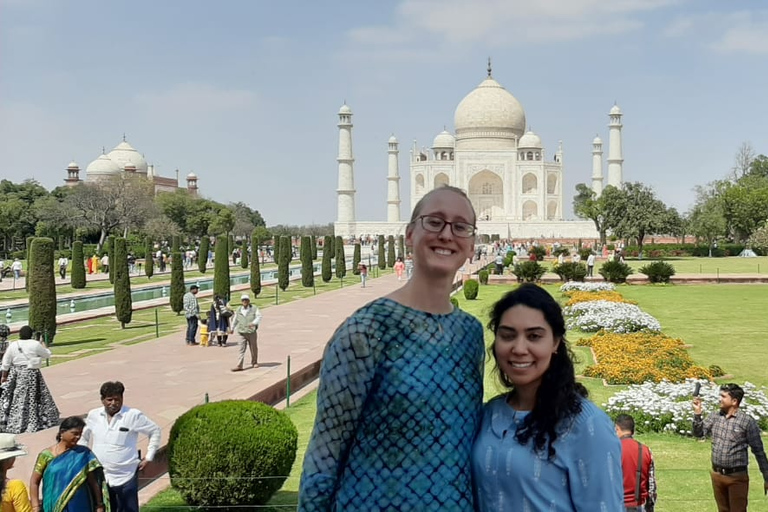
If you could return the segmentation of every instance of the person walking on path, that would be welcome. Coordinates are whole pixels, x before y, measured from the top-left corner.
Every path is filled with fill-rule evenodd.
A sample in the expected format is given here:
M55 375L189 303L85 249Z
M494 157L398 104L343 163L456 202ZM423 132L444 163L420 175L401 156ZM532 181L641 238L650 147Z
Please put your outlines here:
M258 348L257 344L258 336L258 329L262 316L257 306L251 305L249 295L247 294L241 294L241 305L232 317L232 325L230 329L230 333L236 332L240 336L238 361L236 366L231 370L234 372L242 371L247 348L250 350L251 364L251 368L258 368Z
M652 453L648 447L640 443L633 438L635 431L635 423L633 417L627 414L619 414L614 421L615 431L621 442L622 450L622 465L625 512L654 512L657 495L657 488L655 474L655 465Z
M187 326L185 339L187 346L196 345L195 339L197 333L200 310L199 303L196 296L200 288L195 284L190 286L190 287L188 292L183 296L183 306L184 312L187 322Z
M361 287L364 288L366 287L366 282L368 273L368 269L366 265L362 263L361 262L359 266L361 281Z
M85 446L89 446L103 466L108 488L110 506L112 512L139 512L138 489L138 475L154 457L161 443L161 428L143 414L140 410L125 406L123 402L125 387L120 381L103 383L100 389L100 396L103 407L92 409L86 417L86 426L78 444ZM146 456L141 459L137 446L139 435L147 436L149 440Z
M596 257L594 253L590 253L588 257L586 262L587 264L587 276L589 277L593 277L593 273L595 262Z
M457 271L473 255L476 215L464 191L448 186L429 191L416 205L406 229L405 242L412 249L415 269L412 279L397 290L358 309L339 326L326 347L321 366L315 422L304 461L299 493L298 511L367 510L470 511L474 509L470 461L472 441L480 421L482 403L484 348L482 327L478 320L450 303L450 291Z
M102 257L100 262L103 274L104 273L109 273L109 266L110 264L109 257L108 253L104 253Z
M62 255L58 260L59 275L63 281L66 277L67 269L69 261L66 257Z
M700 438L708 436L712 436L712 452L711 456L712 470L710 474L715 499L719 512L742 512L747 511L749 484L749 478L747 470L749 460L747 447L751 448L754 454L764 481L764 491L768 493L768 462L761 438L759 425L752 417L740 410L740 404L744 396L744 390L736 384L726 384L720 387L720 411L702 418L702 404L700 396L693 399L693 435Z
M405 268L405 265L401 257L398 257L393 267L398 279L398 281L402 281Z
M16 280L20 279L23 266L21 262L18 258L16 258L11 265L11 270L13 271L14 277Z

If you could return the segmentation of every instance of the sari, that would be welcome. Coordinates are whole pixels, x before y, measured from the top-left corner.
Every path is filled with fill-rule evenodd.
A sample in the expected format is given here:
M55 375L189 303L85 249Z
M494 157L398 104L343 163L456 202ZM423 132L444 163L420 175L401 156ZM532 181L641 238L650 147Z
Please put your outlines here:
M86 447L78 445L56 457L47 449L40 453L37 459L34 471L42 476L43 512L88 512L95 511L98 503L97 498L93 494L87 480L89 473L93 472L102 490L102 497L106 512L110 511L108 500L109 495L101 464L91 450Z

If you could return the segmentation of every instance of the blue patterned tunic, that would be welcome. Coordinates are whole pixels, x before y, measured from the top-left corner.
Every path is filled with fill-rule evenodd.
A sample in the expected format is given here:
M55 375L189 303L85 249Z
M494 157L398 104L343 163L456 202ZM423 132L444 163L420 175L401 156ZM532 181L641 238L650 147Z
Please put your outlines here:
M321 370L315 424L304 462L299 498L299 511L473 511L470 459L472 443L481 418L484 353L483 330L477 319L457 308L450 314L430 314L407 307L383 297L372 302L357 311L339 327L326 348Z

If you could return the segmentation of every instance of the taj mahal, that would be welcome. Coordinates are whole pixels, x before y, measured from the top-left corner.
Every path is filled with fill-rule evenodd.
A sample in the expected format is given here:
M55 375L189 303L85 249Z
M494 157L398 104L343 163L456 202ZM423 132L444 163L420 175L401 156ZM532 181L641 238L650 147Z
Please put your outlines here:
M489 61L487 77L457 105L454 116L454 133L444 130L435 137L430 149L419 149L415 140L410 151L410 212L421 197L431 190L446 185L458 187L467 193L478 216L477 227L480 234L497 234L503 238L600 238L592 221L563 220L563 205L566 198L563 191L564 153L561 140L553 154L547 153L540 137L528 129L524 109L518 100L493 78ZM408 219L400 219L399 143L394 134L388 142L387 205L387 222L356 221L355 213L354 159L352 148L352 109L345 103L338 112L339 143L338 162L337 216L334 226L336 235L347 236L367 234L399 235L404 233ZM621 137L622 111L615 104L609 113L609 143L607 185L621 187L623 180L623 163ZM592 143L592 166L591 187L598 196L603 190L603 142L597 136Z

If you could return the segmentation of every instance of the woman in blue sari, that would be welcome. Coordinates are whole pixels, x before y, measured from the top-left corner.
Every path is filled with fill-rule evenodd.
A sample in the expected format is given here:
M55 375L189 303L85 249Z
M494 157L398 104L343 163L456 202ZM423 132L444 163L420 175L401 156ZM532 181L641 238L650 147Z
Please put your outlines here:
M85 423L80 417L68 417L61 423L57 437L57 444L41 452L38 456L30 482L30 495L33 509L44 512L109 512L108 495L102 467L96 457L88 448L77 444L82 434ZM40 498L40 486L42 482L42 505Z

